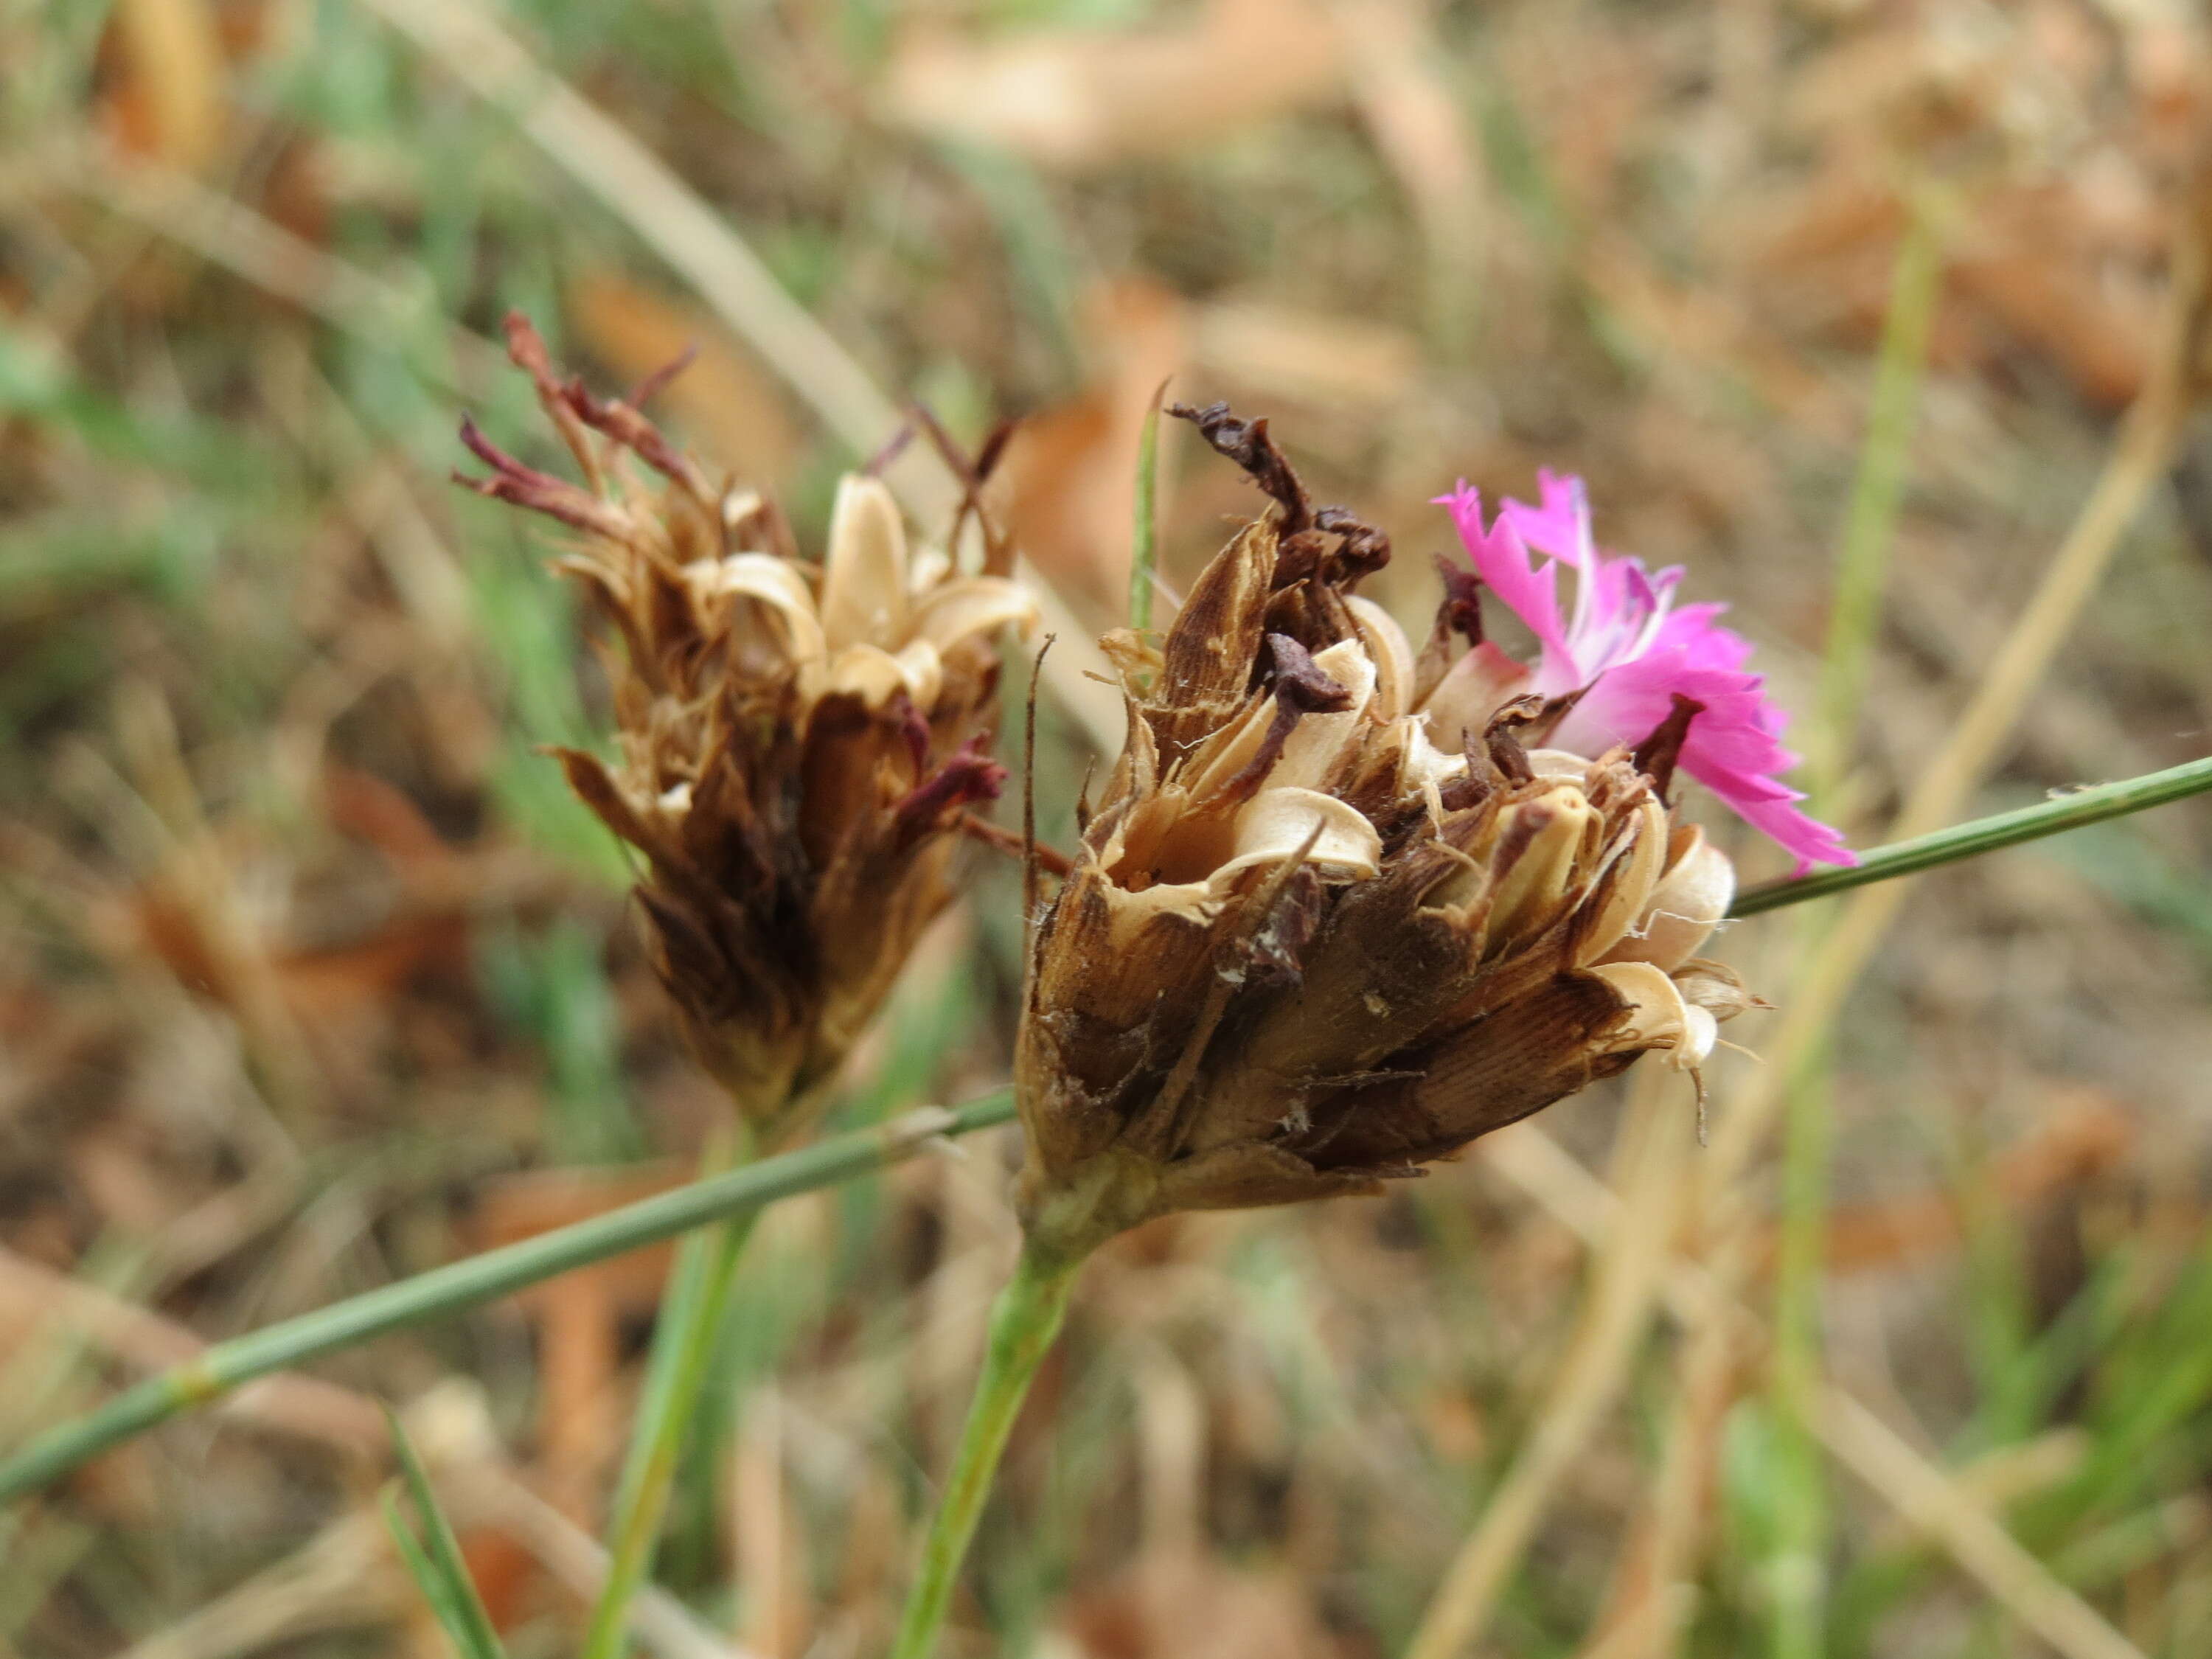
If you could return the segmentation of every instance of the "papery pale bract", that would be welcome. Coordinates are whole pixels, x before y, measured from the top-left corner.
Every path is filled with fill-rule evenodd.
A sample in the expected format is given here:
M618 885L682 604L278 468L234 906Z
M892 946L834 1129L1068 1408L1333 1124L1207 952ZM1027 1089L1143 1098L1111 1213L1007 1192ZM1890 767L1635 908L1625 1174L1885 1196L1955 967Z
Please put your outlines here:
M1856 860L1836 833L1798 808L1803 794L1778 781L1799 759L1779 742L1787 718L1766 694L1763 677L1746 671L1751 644L1717 621L1724 605L1674 605L1683 572L1676 566L1650 574L1637 558L1606 555L1595 546L1583 482L1547 471L1540 473L1540 504L1505 500L1486 527L1479 492L1464 483L1437 501L1449 509L1478 575L1534 633L1542 654L1518 690L1551 699L1581 694L1547 739L1551 746L1593 757L1616 745L1633 750L1653 737L1684 698L1697 705L1681 741L1678 764L1742 817L1792 854L1800 874L1815 862L1851 865ZM1557 586L1563 565L1574 574L1572 610L1563 616ZM1433 740L1448 747L1456 735L1438 732Z

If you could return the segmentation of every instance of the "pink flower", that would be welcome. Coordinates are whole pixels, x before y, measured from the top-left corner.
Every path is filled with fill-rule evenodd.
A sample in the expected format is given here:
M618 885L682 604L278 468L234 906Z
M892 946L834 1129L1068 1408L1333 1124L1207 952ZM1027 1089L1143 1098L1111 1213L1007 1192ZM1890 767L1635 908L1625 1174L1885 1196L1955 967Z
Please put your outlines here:
M1778 742L1788 717L1765 695L1763 677L1743 671L1753 647L1743 637L1717 623L1723 604L1673 606L1680 566L1650 574L1637 558L1608 556L1595 548L1582 481L1540 471L1541 506L1507 500L1486 530L1478 492L1462 482L1437 503L1449 507L1479 575L1535 634L1542 653L1528 690L1546 696L1584 693L1548 740L1549 745L1593 757L1618 744L1632 749L1653 734L1682 696L1702 706L1691 720L1678 763L1747 821L1793 854L1801 875L1815 861L1846 865L1857 862L1835 830L1812 819L1795 805L1804 796L1778 781L1799 758ZM1561 565L1576 573L1572 611L1563 619L1556 588Z

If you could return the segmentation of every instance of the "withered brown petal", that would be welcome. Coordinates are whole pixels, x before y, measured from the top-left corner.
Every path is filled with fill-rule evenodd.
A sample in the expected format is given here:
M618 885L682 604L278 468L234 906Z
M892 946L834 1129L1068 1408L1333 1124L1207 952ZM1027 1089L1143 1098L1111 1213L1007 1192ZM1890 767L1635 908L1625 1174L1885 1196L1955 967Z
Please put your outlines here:
M1420 1076L1346 1092L1313 1108L1314 1129L1291 1147L1325 1169L1356 1168L1429 1161L1527 1116L1629 1065L1633 1055L1602 1055L1596 1045L1624 1013L1624 1001L1608 985L1589 975L1568 972L1530 996L1447 1036L1428 1051L1400 1058L1392 1063Z
M1276 543L1273 527L1262 520L1248 526L1201 575L1176 619L1162 647L1163 666L1159 683L1146 705L1147 715L1163 750L1170 759L1212 732L1241 703L1251 682L1266 613Z

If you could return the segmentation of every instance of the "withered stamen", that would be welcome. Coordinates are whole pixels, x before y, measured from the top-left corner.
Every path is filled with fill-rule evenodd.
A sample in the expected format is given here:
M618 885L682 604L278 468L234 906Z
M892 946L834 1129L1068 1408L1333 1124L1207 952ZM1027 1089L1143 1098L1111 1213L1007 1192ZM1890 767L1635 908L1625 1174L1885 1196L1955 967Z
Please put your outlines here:
M1705 703L1680 693L1673 695L1671 710L1657 728L1634 750L1631 763L1638 772L1650 778L1662 801L1671 805L1670 795L1674 775L1692 720L1705 710Z
M954 827L969 838L993 850L1024 863L1033 858L1036 869L1062 879L1071 872L1074 865L1070 857L1045 842L1025 844L1022 834L963 811L954 822Z
M618 536L627 529L620 511L566 481L529 466L491 443L470 416L463 416L459 434L465 448L495 471L494 478L478 478L455 470L451 475L453 482L481 495L542 514L579 531Z
M878 449L864 462L859 470L861 476L872 478L880 478L904 452L917 434L917 424L914 411L910 407L906 417Z
M1305 647L1287 635L1274 633L1266 636L1274 663L1273 692L1278 709L1251 760L1231 780L1221 793L1225 804L1247 799L1279 760L1289 736L1304 714L1344 713L1352 707L1350 692L1320 670Z
M1483 584L1478 573L1438 553L1433 561L1444 586L1444 595L1438 607L1438 626L1464 638L1470 647L1484 644L1485 634L1480 594Z
M643 410L647 403L695 364L700 355L700 347L696 340L689 343L670 361L650 372L635 385L623 401L634 409Z
M908 846L939 827L951 810L975 802L994 800L1002 791L1007 775L1006 769L981 751L986 740L979 736L951 757L933 774L925 778L899 802L895 810L894 846Z
M981 527L985 544L983 566L986 574L1006 574L1012 567L1012 547L982 508L981 493L1006 450L1017 423L1010 420L1000 421L987 435L975 458L972 461L927 405L916 401L908 408L909 427L919 427L947 470L961 485L962 495L945 543L949 549L957 549L971 514Z
M684 489L699 506L713 510L713 496L699 471L643 414L623 401L594 399L580 378L572 379L562 390L562 399L580 422L634 453L640 459Z
M1389 563L1393 550L1388 534L1358 518L1345 507L1334 506L1322 508L1315 516L1316 527L1342 538L1335 561L1349 583Z
M1169 404L1166 413L1194 424L1212 447L1244 470L1283 510L1281 530L1287 538L1306 529L1314 522L1310 497L1291 465L1270 437L1265 416L1246 422L1234 416L1227 402L1218 402L1201 408L1182 403Z
M1524 748L1509 727L1502 722L1494 724L1485 735L1489 759L1510 783L1522 784L1533 781L1534 775Z
M1521 734L1524 746L1545 747L1564 720L1583 700L1589 688L1584 685L1563 695L1545 700L1540 707L1526 722Z

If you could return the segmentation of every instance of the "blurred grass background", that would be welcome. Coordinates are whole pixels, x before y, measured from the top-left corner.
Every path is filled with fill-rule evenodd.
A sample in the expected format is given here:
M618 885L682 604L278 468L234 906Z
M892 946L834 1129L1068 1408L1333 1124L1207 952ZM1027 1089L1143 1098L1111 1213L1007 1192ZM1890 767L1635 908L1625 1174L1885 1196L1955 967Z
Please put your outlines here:
M1317 488L1391 527L1401 551L1379 593L1419 624L1452 479L1526 495L1540 464L1585 474L1609 544L1690 568L1694 598L1728 597L1812 745L1832 814L1870 837L1958 717L2149 374L2170 216L2212 108L2212 34L2186 0L1728 0L1710 6L1370 0L578 3L576 0L0 0L0 1446L210 1339L602 1207L684 1169L719 1109L680 1054L624 914L623 860L533 745L593 738L599 685L538 532L446 486L464 408L504 444L544 453L526 391L490 343L519 304L600 385L625 386L696 342L660 411L702 453L780 493L810 531L860 443L839 379L851 366L972 440L1002 414L1024 418L1000 502L1062 605L1091 629L1119 620L1139 424L1154 386L1268 415ZM1398 1654L1486 1506L1484 1653L1503 1656L2199 1656L2212 1651L2212 1039L2206 806L2195 803L1927 878L1793 1094L1791 1167L1706 1191L1682 1094L1600 1091L1383 1202L1163 1224L1102 1258L1025 1423L980 1542L959 1650L1122 1659ZM599 1522L665 1254L572 1275L508 1306L373 1346L112 1455L0 1527L0 1654L175 1658L442 1650L374 1515L386 1458L370 1395L405 1411L513 1652L574 1650ZM1006 1144L986 1144L773 1212L753 1241L663 1558L659 1652L860 1656L880 1650L1010 1248ZM2176 763L2212 747L2212 441L2198 430L2032 700L1983 805ZM1018 941L1018 884L978 859L973 900L935 935L851 1082L847 1122L1001 1079ZM580 107L646 147L828 331L828 359L669 257L679 225L605 180L609 143ZM1250 492L1171 430L1163 467L1164 573L1185 580ZM1784 998L1824 921L1770 917L1724 941L1753 982ZM1055 705L1038 755L1042 822L1064 842L1090 742ZM1867 617L1831 632L1847 521ZM1896 511L1850 506L1887 431ZM1896 360L1925 359L1869 428L1885 327ZM544 74L470 45L483 19ZM1697 1300L1710 1260L1743 1311Z

